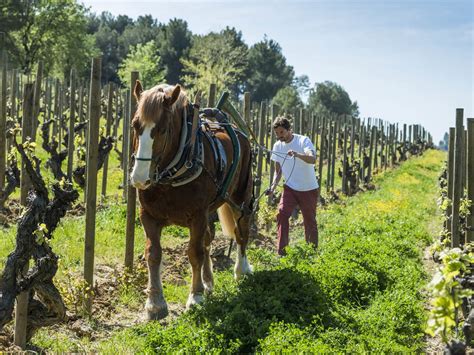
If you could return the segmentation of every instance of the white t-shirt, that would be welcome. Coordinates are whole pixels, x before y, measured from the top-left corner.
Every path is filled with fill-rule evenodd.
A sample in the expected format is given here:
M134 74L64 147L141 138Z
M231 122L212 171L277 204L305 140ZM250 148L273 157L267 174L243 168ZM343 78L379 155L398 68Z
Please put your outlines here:
M285 179L285 184L291 188L298 191L306 191L313 190L319 187L314 168L314 164L309 164L298 158L288 156L287 154L289 150L304 154L305 154L311 150L315 156L316 150L313 144L309 138L305 136L297 134L293 134L293 139L288 143L280 141L275 142L273 148L273 152L270 159L279 163L281 167L283 176Z

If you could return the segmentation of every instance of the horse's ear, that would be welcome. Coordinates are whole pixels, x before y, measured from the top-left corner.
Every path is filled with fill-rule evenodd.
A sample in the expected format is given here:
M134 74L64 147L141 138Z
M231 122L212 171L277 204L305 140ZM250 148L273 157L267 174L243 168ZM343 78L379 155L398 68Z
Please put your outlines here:
M178 83L174 88L170 96L166 96L165 98L165 102L168 106L172 106L177 100L180 94L181 88L181 87Z
M143 93L143 88L140 81L138 80L137 79L134 89L134 95L137 101L139 101L142 91Z

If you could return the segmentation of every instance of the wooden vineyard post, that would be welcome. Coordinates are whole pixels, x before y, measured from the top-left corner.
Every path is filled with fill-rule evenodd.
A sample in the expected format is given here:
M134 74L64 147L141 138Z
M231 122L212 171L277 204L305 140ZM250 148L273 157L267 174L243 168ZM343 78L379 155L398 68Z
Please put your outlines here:
M316 115L311 112L309 112L308 116L310 120L311 126L310 140L314 143L315 148L317 148L318 144L318 122L319 120Z
M454 149L455 131L455 127L449 127L449 136L448 153L447 176L447 196L450 201L452 201L453 187L452 189L453 183L454 161ZM449 229L447 224L451 215L452 209L447 209L446 214L448 218L445 222L445 228Z
M36 139L36 132L39 122L40 101L41 93L43 70L43 61L40 60L38 63L36 78L34 86L34 99L33 110L32 114L33 114L32 140L35 141Z
M215 107L216 97L216 85L215 83L211 83L209 88L208 101L208 107Z
M375 171L376 167L378 170L378 146L379 132L377 126L378 125L374 125L375 129L376 128L374 132L373 130L374 136L374 146L373 163L373 167ZM382 136L382 134L379 135Z
M474 118L468 118L467 121L467 198L472 201L470 208L470 214L467 218L467 234L466 238L468 243L474 241Z
M113 99L114 91L113 84L109 82L108 87L106 121L106 128L105 137L109 137L111 133L111 129L113 117ZM109 154L107 154L104 161L103 165L102 186L102 191L101 195L103 200L106 196L107 183L108 175L108 166Z
M461 180L462 176L462 164L463 136L464 132L463 125L463 109L459 108L456 111L456 129L454 147L454 163L453 186L452 212L451 227L451 248L460 247L459 220L459 210L462 191L461 192L462 182Z
M372 177L372 168L373 156L374 148L376 137L377 128L374 124L374 126L372 126L372 129L370 137L369 159L368 170L367 177L368 175L367 183L369 183L371 181Z
M265 134L266 130L265 128L266 114L266 103L262 101L260 109L259 132L259 145L262 146L264 145ZM257 166L257 180L255 181L256 187L256 196L258 197L260 196L261 186L262 167L263 163L263 151L260 149L258 149Z
M332 143L334 132L334 125L331 119L329 117L328 120L328 145L326 151L327 149L327 161L326 188L326 192L329 193L330 189L331 173L331 169L332 149Z
M123 118L123 111L121 117L120 112L121 102L120 90L118 86L117 89L114 94L113 98L114 102L113 104L115 115L112 119L113 121L113 129L112 136L115 138L114 147L117 151L119 138L118 135L118 130L120 123L120 119ZM122 158L120 161L120 168L123 169L123 151L122 153Z
M33 142L32 136L34 129L34 87L32 83L26 83L24 89L23 109L22 132L22 143L26 142L28 136ZM20 203L25 207L27 202L28 191L31 185L30 181L23 163L22 164L21 174L20 191Z
M59 114L59 97L60 83L59 79L56 79L55 83L54 98L54 120L52 126L52 135L55 136L58 134Z
M129 158L130 152L129 154L130 137L129 139L130 125L131 121L130 120L129 109L130 111L130 90L126 90L125 99L123 105L123 130L122 136L123 134L122 143L122 155L123 159L122 163L123 175L123 199L126 200L128 192L128 176L129 172L128 170Z
M45 81L46 82L45 87L45 101L44 106L45 108L44 119L43 121L49 120L51 117L51 113L52 93L52 86L50 78L46 78Z
M270 135L271 137L269 150L273 150L273 146L275 142L275 135L273 131L273 121L275 120L277 111L275 104L272 104L270 108L270 115L271 119L270 130ZM271 160L270 161L269 184L270 188L273 181L273 180L275 172L275 162ZM268 196L267 201L268 204L271 200L271 196Z
M97 193L97 177L98 155L99 122L101 114L101 57L92 59L89 102L89 114L87 155L86 182L86 202L85 213L86 217L85 226L85 243L84 266L84 278L89 287L93 288L95 241L96 207ZM86 310L90 315L92 308L92 294L86 295Z
M18 80L17 78L17 74L18 72L15 68L13 71L12 69L11 89L10 98L11 96L11 118L15 120L15 122L18 122L17 117L17 90L18 92L17 85Z
M125 267L131 271L133 268L134 246L135 223L136 215L136 190L129 182L127 185L127 209L126 232ZM131 76L130 101L129 103L130 117L125 118L129 120L127 123L124 119L124 125L130 125L131 119L135 115L137 103L135 96L133 94L133 90L136 82L139 78L139 73L136 71L132 71ZM129 127L127 140L128 149L128 163L125 167L127 172L130 172L132 167L131 165L133 150L134 130Z
M342 190L343 194L348 194L347 181L347 158L348 160L347 153L347 137L348 133L347 120L345 120L344 127L343 148L343 157L342 178Z
M299 113L299 133L302 135L304 135L306 130L305 129L305 110L302 108L300 108Z
M244 119L250 129L252 127L251 118L251 108L250 93L245 91L244 96L243 108L244 114Z
M64 93L66 88L66 84L64 83L59 85L59 95L58 116L58 138L59 146L60 148L61 144L63 137L63 126L64 98Z
M335 116L334 130L333 139L332 154L332 158L330 166L331 172L331 182L330 180L331 191L334 191L335 173L335 168L337 157L337 151L336 147L338 143L338 137L340 137L340 117Z
M83 85L81 85L79 86L78 95L78 122L81 123L84 121L85 121L84 116L84 112L83 108L84 102L84 89ZM83 134L84 130L81 130L81 136L83 136Z
M360 182L361 178L363 182L364 176L364 170L365 172L364 165L365 141L365 122L361 123L359 119L359 147L358 154L360 165L359 171L357 177L357 186L359 186Z
M1 73L0 90L0 192L4 187L5 182L6 164L7 151L6 142L6 129L7 89L7 69L6 56L2 55Z
M354 161L355 142L355 130L356 122L355 117L351 116L351 129L350 148L350 155L351 163L355 162Z
M24 349L26 345L27 319L28 302L29 298L29 291L20 293L17 298L15 317L14 344ZM32 83L27 83L24 88L23 95L23 110L22 133L22 143L26 142L28 137L30 137L34 128L33 116L34 100L34 88ZM20 193L20 203L24 206L26 206L28 193L31 183L26 171L25 164L22 159L21 170ZM24 271L27 271L28 266L26 266Z
M69 124L68 147L68 155L67 176L70 182L72 179L73 165L74 151L74 142L75 136L74 132L75 118L75 107L76 85L75 70L71 68L70 77L70 107Z
M319 156L318 175L319 185L322 186L322 173L324 158L324 154L326 147L325 148L326 136L326 116L323 116L322 121L321 131L320 146Z

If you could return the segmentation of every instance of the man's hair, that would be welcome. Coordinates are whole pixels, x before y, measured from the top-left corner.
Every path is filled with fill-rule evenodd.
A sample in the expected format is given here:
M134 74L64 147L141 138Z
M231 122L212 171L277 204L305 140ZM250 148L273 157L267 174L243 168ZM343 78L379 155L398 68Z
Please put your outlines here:
M276 118L273 122L273 129L275 129L279 127L281 127L287 130L291 129L291 124L289 120L285 117L279 116L280 117L276 117Z

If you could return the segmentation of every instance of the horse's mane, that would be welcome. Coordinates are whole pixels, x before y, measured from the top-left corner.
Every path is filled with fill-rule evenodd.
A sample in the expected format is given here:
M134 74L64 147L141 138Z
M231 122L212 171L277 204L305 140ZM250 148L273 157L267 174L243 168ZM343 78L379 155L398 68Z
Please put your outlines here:
M160 116L160 110L163 110L164 106L164 100L166 96L170 96L176 86L165 84L161 84L142 92L140 98L137 109L139 116L139 120L144 124L152 122L156 123L156 119ZM186 93L181 87L180 93L178 98L171 108L172 113L175 117L188 103L188 99Z

